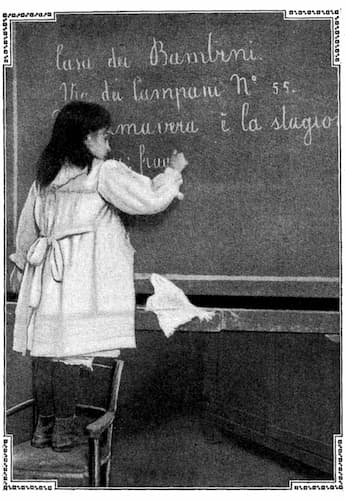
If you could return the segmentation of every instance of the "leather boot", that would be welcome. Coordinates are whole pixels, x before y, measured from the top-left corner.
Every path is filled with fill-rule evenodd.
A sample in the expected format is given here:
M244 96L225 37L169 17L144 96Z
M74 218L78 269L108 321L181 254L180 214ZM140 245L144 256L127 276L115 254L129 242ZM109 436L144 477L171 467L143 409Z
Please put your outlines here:
M84 443L88 441L84 433L81 424L77 416L74 415L69 417L61 418L56 418L53 432L52 443L52 447L54 451L59 452L65 452L71 450L72 448Z
M37 424L31 441L31 445L37 448L42 448L50 446L52 444L52 440L55 417L54 415L48 416L43 416L39 415Z

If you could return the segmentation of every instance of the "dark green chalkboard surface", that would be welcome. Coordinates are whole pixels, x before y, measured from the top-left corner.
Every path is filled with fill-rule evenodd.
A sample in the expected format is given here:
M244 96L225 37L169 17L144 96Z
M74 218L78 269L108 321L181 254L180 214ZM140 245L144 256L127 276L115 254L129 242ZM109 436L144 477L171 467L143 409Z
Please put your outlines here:
M114 121L113 153L136 170L150 176L160 172L173 149L182 150L189 161L184 177L185 201L175 203L164 213L156 216L125 218L136 250L136 270L139 283L151 272L166 274L186 285L189 292L201 294L337 296L338 284L338 68L332 67L331 24L329 19L286 19L283 12L247 13L209 13L56 14L54 21L13 22L13 67L6 70L7 110L7 156L9 241L12 248L16 221L33 178L38 155L48 140L56 111L71 99L85 99L102 103L110 110Z

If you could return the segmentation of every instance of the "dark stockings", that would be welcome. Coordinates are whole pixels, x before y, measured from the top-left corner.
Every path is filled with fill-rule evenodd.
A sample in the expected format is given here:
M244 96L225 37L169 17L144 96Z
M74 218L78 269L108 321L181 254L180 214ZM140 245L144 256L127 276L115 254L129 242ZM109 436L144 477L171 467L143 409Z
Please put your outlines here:
M54 415L59 418L65 418L74 415L77 399L77 395L80 366L74 365L67 365L62 362L54 362L49 359L36 357L38 358L33 358L33 379L34 393L39 415L46 416Z

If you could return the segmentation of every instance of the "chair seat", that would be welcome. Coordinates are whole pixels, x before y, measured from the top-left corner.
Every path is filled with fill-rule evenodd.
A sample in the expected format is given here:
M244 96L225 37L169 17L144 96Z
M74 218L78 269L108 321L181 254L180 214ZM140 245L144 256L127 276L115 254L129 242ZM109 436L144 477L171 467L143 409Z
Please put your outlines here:
M34 448L29 441L17 445L13 448L13 471L14 479L33 479L44 478L49 479L57 478L61 475L74 475L87 478L89 473L88 466L88 445L84 444L74 448L68 452L54 452L51 447L41 448Z

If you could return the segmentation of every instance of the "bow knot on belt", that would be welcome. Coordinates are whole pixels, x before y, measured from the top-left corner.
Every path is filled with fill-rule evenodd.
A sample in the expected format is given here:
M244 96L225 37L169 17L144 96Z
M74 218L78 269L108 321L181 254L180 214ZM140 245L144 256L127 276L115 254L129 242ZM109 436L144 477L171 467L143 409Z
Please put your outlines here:
M37 267L42 265L45 259L50 248L51 248L50 262L51 270L52 275L55 281L60 282L62 281L63 273L63 258L59 241L52 236L47 236L41 235L33 244L30 248L27 256L27 260L32 266Z
M37 308L40 302L42 289L42 275L43 269L48 253L50 253L50 268L53 279L57 282L62 282L63 278L64 266L63 256L60 243L60 240L69 236L77 235L94 231L93 227L88 227L84 228L76 229L61 233L48 235L41 234L31 246L27 254L27 260L30 265L34 267L29 304L31 308Z

